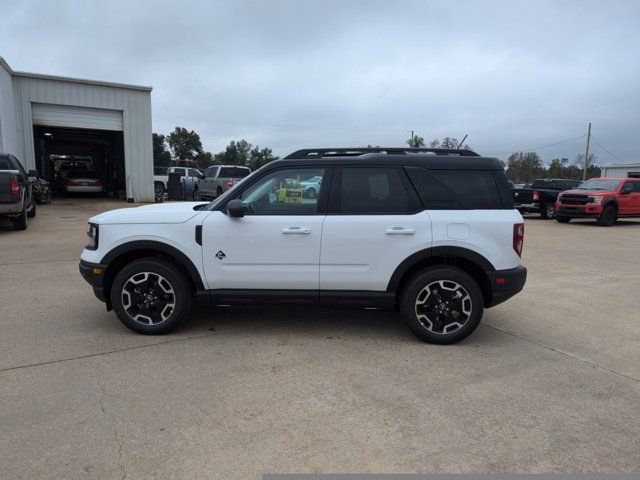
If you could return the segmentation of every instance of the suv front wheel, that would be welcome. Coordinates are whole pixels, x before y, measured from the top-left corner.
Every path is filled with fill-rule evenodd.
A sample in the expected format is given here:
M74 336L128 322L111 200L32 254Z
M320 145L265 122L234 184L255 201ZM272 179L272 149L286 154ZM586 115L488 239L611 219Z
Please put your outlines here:
M170 332L186 320L191 308L192 300L192 293L187 279L180 269L173 263L163 259L150 257L134 261L121 269L116 276L113 282L110 294L113 307L116 314L122 323L130 329L143 334L162 334Z
M409 329L419 338L428 343L441 344L451 344L459 341L470 335L478 326L482 317L484 308L483 295L476 281L464 271L454 267L437 266L422 271L410 279L405 286L401 300L400 308L402 316Z

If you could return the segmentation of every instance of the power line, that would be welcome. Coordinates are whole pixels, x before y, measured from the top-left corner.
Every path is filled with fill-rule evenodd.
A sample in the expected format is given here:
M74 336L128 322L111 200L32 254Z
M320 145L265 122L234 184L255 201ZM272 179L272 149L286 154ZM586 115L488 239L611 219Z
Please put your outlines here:
M592 135L591 136L591 137L599 147L611 156L619 161L624 163L624 160L610 152L610 151L600 144L596 138Z
M506 152L490 153L485 155L503 155L510 154L516 152L527 151L531 151L546 148L563 144L578 140L583 138L587 135L583 133L583 135L573 138L546 145L536 147L520 149L515 149L511 151Z

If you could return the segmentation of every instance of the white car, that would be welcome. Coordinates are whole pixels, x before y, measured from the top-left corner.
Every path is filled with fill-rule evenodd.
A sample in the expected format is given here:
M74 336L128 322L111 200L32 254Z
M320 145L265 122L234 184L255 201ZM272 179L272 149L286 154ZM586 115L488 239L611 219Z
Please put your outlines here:
M320 189L322 182L322 176L317 175L305 180L301 180L300 183L303 195L306 198L315 199Z
M524 232L523 218L515 208L504 169L498 159L481 157L469 150L388 149L302 150L261 168L211 203L193 202L152 205L106 212L90 219L89 243L81 255L80 271L99 297L129 329L146 334L167 333L186 321L194 300L210 305L301 305L398 310L413 334L430 343L453 343L466 337L477 328L485 309L507 300L523 288L527 272L520 262ZM319 190L313 200L300 196L300 186L291 179L318 178Z

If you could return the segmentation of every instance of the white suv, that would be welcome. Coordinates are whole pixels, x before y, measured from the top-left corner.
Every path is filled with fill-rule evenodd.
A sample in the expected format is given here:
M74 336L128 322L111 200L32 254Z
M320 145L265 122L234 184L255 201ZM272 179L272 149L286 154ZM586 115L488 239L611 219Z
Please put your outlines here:
M522 217L515 208L503 167L497 159L481 157L468 150L406 149L369 149L301 150L263 167L211 203L196 202L150 205L107 212L90 218L89 243L81 255L80 270L97 295L133 331L149 334L167 333L186 320L194 299L212 305L302 305L399 310L411 331L426 342L449 344L467 337L479 325L484 309L505 301L523 288L527 271L520 263L524 230ZM304 194L310 181L319 188L315 195Z

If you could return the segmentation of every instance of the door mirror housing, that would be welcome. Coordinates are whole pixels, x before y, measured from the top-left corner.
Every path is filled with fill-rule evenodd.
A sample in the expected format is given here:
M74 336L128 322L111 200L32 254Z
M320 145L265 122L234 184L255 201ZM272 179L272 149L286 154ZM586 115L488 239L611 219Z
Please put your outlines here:
M235 218L239 218L244 217L245 212L243 202L239 199L234 199L229 201L227 205L227 209L229 216Z

